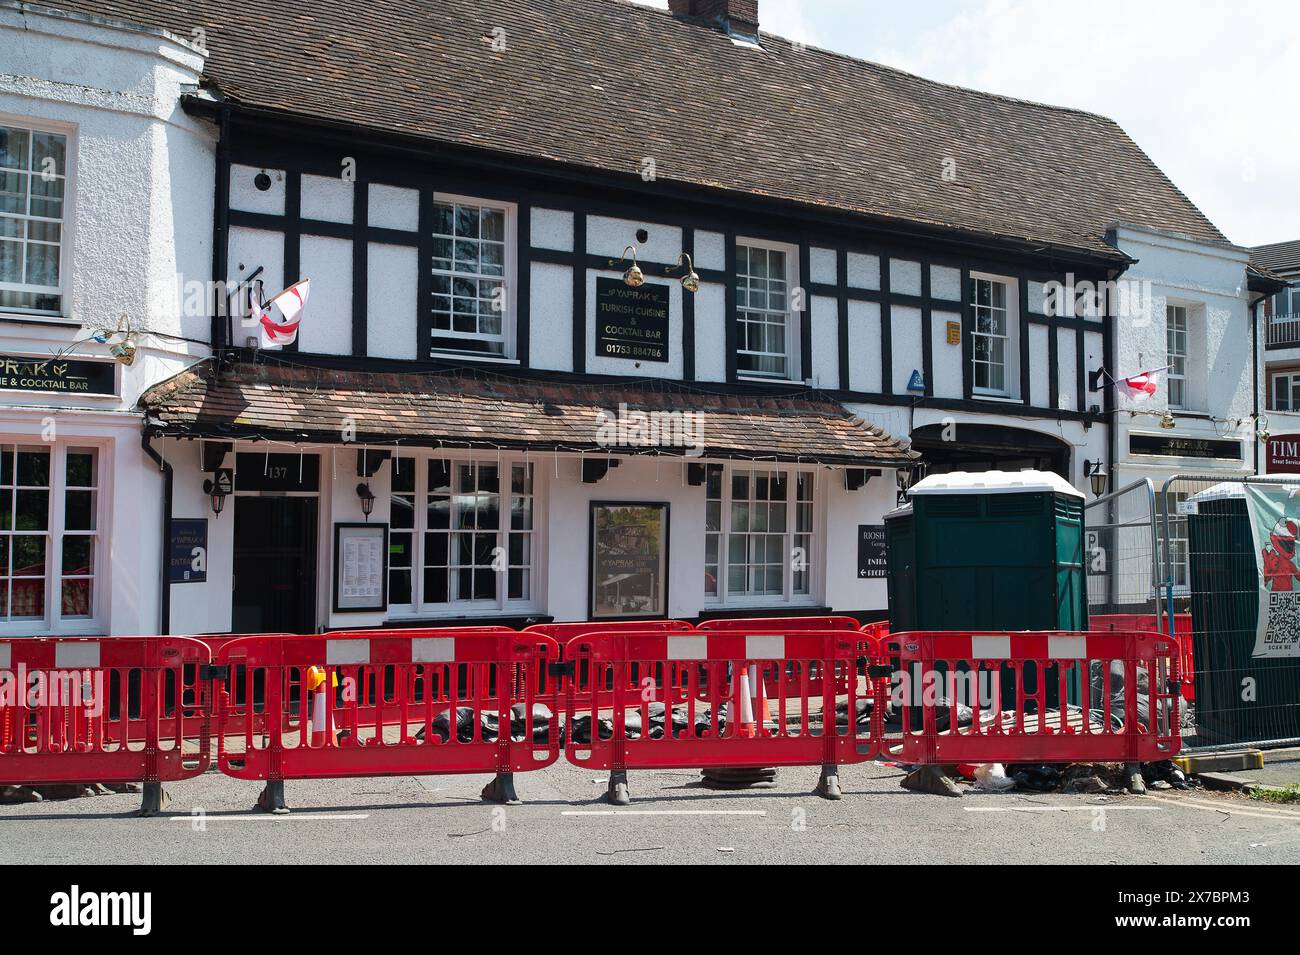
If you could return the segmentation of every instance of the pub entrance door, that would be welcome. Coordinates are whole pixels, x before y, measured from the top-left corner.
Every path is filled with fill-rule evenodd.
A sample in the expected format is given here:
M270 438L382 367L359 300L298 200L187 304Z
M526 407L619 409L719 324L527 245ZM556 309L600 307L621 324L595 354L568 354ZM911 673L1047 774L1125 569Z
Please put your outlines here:
M237 633L281 632L316 633L317 541L317 501L316 497L276 496L235 496L234 501L234 572L232 630Z

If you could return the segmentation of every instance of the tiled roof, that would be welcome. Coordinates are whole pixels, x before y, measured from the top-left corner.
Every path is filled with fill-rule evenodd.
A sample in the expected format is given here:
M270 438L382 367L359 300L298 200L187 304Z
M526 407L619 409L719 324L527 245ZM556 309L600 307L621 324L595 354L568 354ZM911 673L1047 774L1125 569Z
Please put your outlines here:
M898 70L762 34L762 51L740 46L715 29L622 0L239 0L60 0L58 7L167 28L184 39L202 27L210 57L206 75L226 97L251 107L461 146L639 176L646 157L654 158L657 181L711 187L863 215L886 225L909 223L1110 255L1103 233L1118 221L1210 241L1226 240L1112 119L1070 109L1046 106L933 82ZM1084 59L1065 57L1061 69L1088 69Z
M1258 246L1251 249L1251 264L1274 274L1281 275L1300 271L1300 239L1291 241Z
M274 359L258 362L238 361L219 372L209 359L148 390L140 400L152 426L170 435L339 443L350 424L349 437L359 443L462 447L528 447L540 450L638 452L655 450L630 443L611 448L599 442L600 409L617 418L620 403L630 411L688 411L698 413L696 429L708 456L814 461L830 464L889 466L916 457L894 438L847 412L841 404L816 396L785 397L711 393L666 382L591 383L561 382L465 372L381 373L287 364ZM665 447L664 452L681 454L683 447Z

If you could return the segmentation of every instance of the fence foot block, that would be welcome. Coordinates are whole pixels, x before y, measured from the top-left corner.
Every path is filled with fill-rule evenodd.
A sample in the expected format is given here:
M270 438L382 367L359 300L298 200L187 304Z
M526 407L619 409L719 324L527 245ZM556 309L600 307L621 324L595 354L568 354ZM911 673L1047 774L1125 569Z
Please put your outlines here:
M485 786L481 792L481 798L486 801L494 802L509 805L517 805L521 803L515 789L513 772L503 772L496 775L492 781Z
M284 787L284 780L268 780L258 798L256 806L258 810L275 814L285 814L290 811L285 802Z
M627 772L625 770L611 772L608 783L606 799L609 803L616 806L626 806L630 804L630 794L629 790Z
M841 799L842 795L839 782L838 767L834 764L824 764L821 769L821 775L815 791L822 798L833 801Z
M141 805L138 815L142 817L152 817L160 814L171 804L171 797L163 787L161 782L147 782L143 784Z

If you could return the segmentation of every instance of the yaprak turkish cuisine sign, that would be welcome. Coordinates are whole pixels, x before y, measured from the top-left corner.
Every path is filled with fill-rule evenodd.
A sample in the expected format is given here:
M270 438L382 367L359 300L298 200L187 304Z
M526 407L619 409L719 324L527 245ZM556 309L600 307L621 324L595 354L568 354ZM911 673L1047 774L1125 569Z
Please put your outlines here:
M627 285L622 280L601 277L596 280L596 355L641 361L669 362L668 343L670 293L667 285L650 283L634 288Z
M0 355L0 389L63 394L113 396L116 392L116 363L72 359L38 358Z

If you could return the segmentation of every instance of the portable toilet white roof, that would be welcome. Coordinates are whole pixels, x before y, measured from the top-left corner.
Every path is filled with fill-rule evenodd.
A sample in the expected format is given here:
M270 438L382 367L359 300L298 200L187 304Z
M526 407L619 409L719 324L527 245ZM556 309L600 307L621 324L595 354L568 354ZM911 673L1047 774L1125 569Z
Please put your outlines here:
M1016 472L993 471L977 472L955 472L931 475L914 485L908 495L1004 494L1011 493L1051 493L1062 494L1086 499L1085 495L1057 473L1027 469Z

